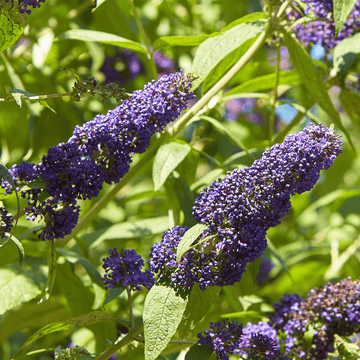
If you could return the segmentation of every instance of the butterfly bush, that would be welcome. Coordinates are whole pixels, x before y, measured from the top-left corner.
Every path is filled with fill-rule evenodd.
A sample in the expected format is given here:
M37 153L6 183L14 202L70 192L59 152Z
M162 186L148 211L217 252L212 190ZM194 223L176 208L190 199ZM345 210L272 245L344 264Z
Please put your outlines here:
M202 290L209 286L228 286L240 281L247 264L260 257L267 245L266 232L271 227L277 226L282 218L291 210L290 196L312 189L319 178L321 169L328 169L341 152L342 143L331 128L326 128L321 124L316 126L311 124L302 131L286 137L283 143L274 145L263 153L262 157L254 162L250 167L229 172L223 179L219 179L203 190L196 199L193 209L193 215L197 222L205 225L209 228L201 235L202 244L197 245L185 254L179 263L175 263L177 247L187 229L176 227L166 232L161 242L152 247L149 261L152 271L164 277L169 269L172 282L183 288L189 288L197 282Z
M352 280L350 277L335 284L330 282L319 288L315 288L311 290L306 298L301 298L297 295L292 295L286 294L279 302L274 304L274 313L270 318L270 323L278 332L282 332L284 336L282 341L285 345L286 353L297 358L313 360L318 359L326 359L329 352L334 352L333 344L335 335L344 336L349 336L359 331L360 325L360 280ZM307 343L306 333L312 330L314 333L310 348Z
M306 4L305 15L312 14L315 18L322 19L303 24L296 25L293 30L297 38L306 45L321 44L327 51L332 48L333 48L344 39L350 37L360 31L360 1L357 0L352 11L345 22L343 27L339 33L335 36L335 25L333 13L333 0L302 0ZM300 19L302 15L292 8L287 14L291 20L295 20Z
M14 220L13 218L4 207L0 207L0 238L2 238L6 232L10 232L12 228L12 224Z
M186 109L188 100L194 98L194 94L190 90L192 76L180 72L162 76L157 82L152 81L146 85L143 90L135 91L131 97L105 115L99 115L90 121L81 126L76 126L72 136L66 143L61 143L49 149L48 154L44 155L40 164L33 164L24 162L19 165L14 165L9 171L17 185L18 192L25 185L30 186L31 190L21 191L21 196L28 200L25 212L28 220L34 221L39 218L44 218L46 227L39 233L39 238L50 240L63 237L70 233L78 221L80 208L77 204L78 200L90 199L98 195L104 183L110 184L119 182L129 169L133 153L141 154L146 150L150 143L151 136L156 132L164 130L165 126L176 119L180 115L181 111ZM13 190L11 186L7 181L3 180L1 185L5 190L5 194L10 194Z
M130 286L132 290L141 290L141 285L150 288L154 285L155 280L153 274L150 270L141 271L141 269L144 265L144 262L140 255L137 254L135 250L131 250L125 249L118 253L116 248L109 250L110 256L103 259L103 268L107 274L102 278L106 286L105 288L108 289L112 288L118 284L124 287Z

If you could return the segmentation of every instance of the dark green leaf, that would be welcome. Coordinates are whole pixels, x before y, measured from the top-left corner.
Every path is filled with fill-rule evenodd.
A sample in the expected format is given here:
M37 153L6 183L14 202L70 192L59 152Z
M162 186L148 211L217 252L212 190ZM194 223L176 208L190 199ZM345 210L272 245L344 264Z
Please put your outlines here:
M153 179L155 186L155 191L157 191L165 182L168 177L177 166L181 163L191 150L191 148L188 144L184 143L175 142L171 142L160 147L155 157L153 167Z
M74 30L69 30L59 36L59 39L70 39L84 41L93 41L129 49L137 52L146 54L147 50L144 46L139 43L132 41L117 35L98 31L79 29Z
M193 82L192 90L196 89L212 71L220 61L233 51L240 47L248 40L253 38L263 31L267 23L267 20L261 19L260 20L243 23L231 28L220 35L205 40L198 48L193 63L193 72L199 76L199 78Z
M177 257L176 261L179 262L182 257L187 251L188 249L192 244L208 227L207 225L201 224L196 224L188 230L185 233L177 248Z
M360 96L352 91L350 91L346 89L342 90L339 97L342 105L344 109L349 117L353 125L360 131L360 106L359 108L360 100Z
M25 256L25 253L24 248L20 241L14 236L9 234L4 234L4 236L8 238L10 240L17 246L19 255L19 263L21 267L23 260ZM0 248L4 245L3 243L0 247Z
M335 35L339 35L338 34L342 29L346 20L354 7L355 4L357 0L333 0L333 7L334 7L333 11L335 26Z
M125 288L123 287L115 287L110 289L108 295L105 300L103 304L104 306L109 303L113 300L119 296L124 292Z
M350 68L353 62L357 56L360 52L360 33L356 34L343 40L334 48L333 61L333 70L330 72L333 76L339 74L344 78L347 72Z
M187 302L188 300L186 296L178 294L173 288L162 285L153 285L145 300L143 319L144 321L145 347L145 360L155 360L166 347L169 342L176 331L186 307Z
M212 353L212 350L210 346L202 345L195 343L189 350L186 354L185 356L185 360L209 360Z

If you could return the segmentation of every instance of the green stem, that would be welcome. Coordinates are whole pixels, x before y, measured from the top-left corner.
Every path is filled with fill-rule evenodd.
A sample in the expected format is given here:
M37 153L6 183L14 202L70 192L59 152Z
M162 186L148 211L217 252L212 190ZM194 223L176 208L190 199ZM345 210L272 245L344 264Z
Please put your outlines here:
M163 134L152 147L150 147L136 164L130 168L129 172L122 178L120 182L111 186L110 188L79 221L78 223L71 233L63 239L59 240L57 244L58 247L63 247L81 230L87 225L89 225L99 212L102 209L112 200L121 189L125 185L135 176L135 174L147 164L155 154L162 144L179 134L186 126L189 121L194 117L198 116L204 106L220 91L253 56L262 46L265 42L270 29L269 27L262 32L253 44L239 60L214 86L177 121L169 131Z
M151 77L156 80L157 78L157 71L155 62L153 56L154 55L152 49L148 40L137 11L134 2L134 0L129 0L131 5L135 20L139 29L142 40L144 43L148 51L147 55L148 57L149 63L150 65Z
M129 303L129 307L131 322L131 328L133 332L135 327L134 324L134 318L132 308L131 290L131 287L128 285L126 288Z
M133 341L143 330L143 325L139 327L134 331L127 334L125 338L122 339L122 340L111 347L95 359L98 360L108 360L110 356L123 347L127 345Z
M276 77L275 82L272 99L271 100L271 112L269 120L269 139L271 142L273 135L275 119L275 113L277 98L277 91L279 83L280 63L280 44L277 44L277 48L276 69Z

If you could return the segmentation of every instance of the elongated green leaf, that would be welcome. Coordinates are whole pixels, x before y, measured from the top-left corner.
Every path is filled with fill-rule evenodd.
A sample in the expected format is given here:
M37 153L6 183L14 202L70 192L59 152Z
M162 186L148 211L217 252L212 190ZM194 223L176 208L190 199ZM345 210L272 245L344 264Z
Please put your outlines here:
M226 93L227 96L234 94L241 93L260 91L271 89L275 86L276 78L276 73L270 74L254 78L240 85L233 88ZM279 74L279 85L288 85L293 86L301 84L302 80L297 71L281 71Z
M90 30L77 29L75 30L69 30L59 36L59 39L68 39L86 41L92 41L117 46L122 48L126 48L140 53L147 53L147 49L141 44L127 39L117 35L103 32Z
M201 224L196 224L188 230L185 233L177 248L177 260L175 261L179 262L181 258L186 252L191 245L208 227L207 225Z
M360 52L360 33L356 34L343 40L334 48L333 61L333 68L331 74L335 75L339 74L344 77L355 59Z
M299 73L303 80L303 82L307 89L310 95L322 108L331 118L334 123L344 132L355 152L355 148L348 132L341 122L340 115L334 106L328 93L320 72L314 65L309 55L296 39L292 38L286 31L283 32L284 38L284 42L289 51L291 60L295 68Z
M344 25L344 24L352 10L357 0L333 0L333 5L334 9L333 11L335 26L335 34L337 35L342 29Z
M91 249L97 246L105 240L131 239L132 238L141 238L145 236L160 234L169 229L168 216L153 218L141 219L134 221L129 221L111 226L104 231L104 230L92 233L93 234L87 234L82 237L84 241L88 244Z
M179 327L180 337L184 338L190 333L203 317L209 310L214 302L216 302L219 294L220 294L221 288L216 286L206 288L206 290L201 290L197 283L192 289L186 309L184 313L183 320Z
M155 191L157 191L165 182L168 177L172 172L184 159L191 150L191 147L185 143L171 142L160 147L155 157L153 167L153 179L155 186Z
M125 288L123 287L115 287L110 289L108 295L105 300L103 304L104 305L108 304L109 303L113 300L119 296L124 292Z
M19 266L18 262L5 266L0 269L0 315L4 314L7 311L15 308L25 302L28 302L42 293L45 287L47 278L47 267L46 260L38 258L26 257L23 262L22 267Z
M261 32L265 27L267 23L267 20L262 19L253 21L246 23L242 23L232 28L220 35L207 39L201 44L197 50L193 64L193 72L199 76L199 78L193 82L192 89L196 89L211 72L218 63L230 53L238 48L248 40L253 38Z
M199 45L208 38L216 36L220 34L219 32L217 32L207 35L206 34L190 36L169 36L161 37L156 40L155 41L153 45L154 51L158 50L165 46L169 45L170 46L197 46Z
M224 177L225 173L223 169L214 169L202 177L202 178L195 182L190 186L190 190L193 191L199 191L208 186L214 181L218 179Z
M47 335L52 333L66 330L70 332L74 331L76 328L84 326L93 324L104 321L119 322L117 319L105 313L99 311L95 311L69 320L54 323L46 325L31 336L19 350L18 353L27 346L37 340Z
M165 348L170 341L177 329L185 310L188 299L185 295L181 295L175 292L173 288L162 285L153 285L145 300L143 319L144 321L145 347L145 360L155 360Z
M197 343L195 343L189 350L186 354L185 356L185 360L209 360L212 353L211 346L201 345Z
M268 19L268 14L267 14L263 12L254 12L249 14L248 14L232 22L222 29L221 28L221 32L224 32L240 24L263 19Z
M341 92L339 97L342 105L345 111L350 118L351 121L354 126L360 131L360 106L359 108L360 100L360 96L353 92L345 89L344 88ZM359 40L360 42L360 37Z

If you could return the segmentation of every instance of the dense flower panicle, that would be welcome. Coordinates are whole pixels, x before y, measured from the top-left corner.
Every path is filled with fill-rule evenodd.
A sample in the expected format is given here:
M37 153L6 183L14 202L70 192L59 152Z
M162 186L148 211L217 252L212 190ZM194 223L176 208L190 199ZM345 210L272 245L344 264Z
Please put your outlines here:
M1 207L0 208L0 238L2 238L6 232L10 232L12 228L12 224L14 220L12 216L8 212L5 208Z
M341 31L335 37L335 25L333 13L333 0L303 0L307 5L305 11L305 15L312 13L315 18L325 20L318 20L310 22L306 24L300 24L295 26L293 30L299 40L303 42L305 45L314 44L320 44L327 50L333 48L344 39L350 37L360 31L360 1L356 2L354 7L348 18L345 22ZM287 14L291 20L296 20L302 16L291 8Z
M203 336L201 332L197 335L199 339L198 343L203 345L210 346L212 350L216 355L217 359L224 360L228 360L230 355L234 353L234 350L238 347L241 340L242 330L242 324L238 324L234 322L230 322L227 318L221 323L210 323L210 327L209 330L204 331L205 336Z
M132 97L128 99L105 115L98 115L91 121L76 127L68 142L59 144L49 149L48 154L43 156L42 163L36 165L28 163L13 166L10 172L19 190L22 186L30 184L37 179L42 179L46 185L42 188L38 188L22 192L22 196L28 198L28 207L24 210L30 220L35 220L37 216L45 217L46 229L41 234L40 238L51 239L67 236L77 223L79 212L76 202L98 196L104 182L109 184L118 182L129 170L132 155L136 153L143 153L149 145L151 137L155 132L162 131L166 125L175 120L187 106L187 100L194 98L194 94L190 91L192 76L180 72L162 76L157 82L153 81L146 85L143 90L135 91ZM7 181L2 180L1 185L7 194L12 193L12 187ZM47 199L38 200L42 190L46 190L49 195Z
M144 286L150 289L154 284L155 280L153 274L150 270L141 271L141 268L144 266L144 262L140 255L137 254L135 250L122 250L119 255L115 247L114 249L109 249L110 257L103 259L103 267L106 273L111 272L110 274L106 274L103 278L107 290L108 289L112 288L118 284L124 287L130 286L132 290L141 290L141 286Z
M287 354L304 359L314 360L327 358L327 354L334 350L333 346L335 334L341 336L349 336L359 331L360 325L360 280L356 280L352 281L350 277L336 284L330 282L320 288L316 288L310 291L307 298L299 299L299 297L286 295L286 300L282 299L280 303L274 304L275 314L269 319L276 330L284 332L286 337L283 341L285 344ZM308 347L305 338L305 334L311 327L314 331L311 349Z
M289 212L291 195L309 190L314 186L320 175L320 170L329 168L341 150L342 143L330 128L326 128L322 125L310 125L297 134L287 136L282 144L276 144L264 153L261 159L257 160L248 168L236 170L215 182L198 196L193 207L193 215L198 222L207 225L208 229L202 235L199 241L208 236L208 240L187 252L177 264L176 261L177 247L187 228L176 227L164 233L162 241L152 247L149 260L152 271L164 276L167 270L171 267L170 276L173 283L187 289L197 282L202 290L209 286L228 286L240 281L247 264L260 257L267 246L266 239L266 230L279 224L281 218Z
M31 12L31 10L27 8L29 7L38 8L42 5L39 3L43 3L46 1L44 0L18 0L18 2L20 6L20 12L21 14L25 13L30 14ZM9 0L5 0L6 4Z

